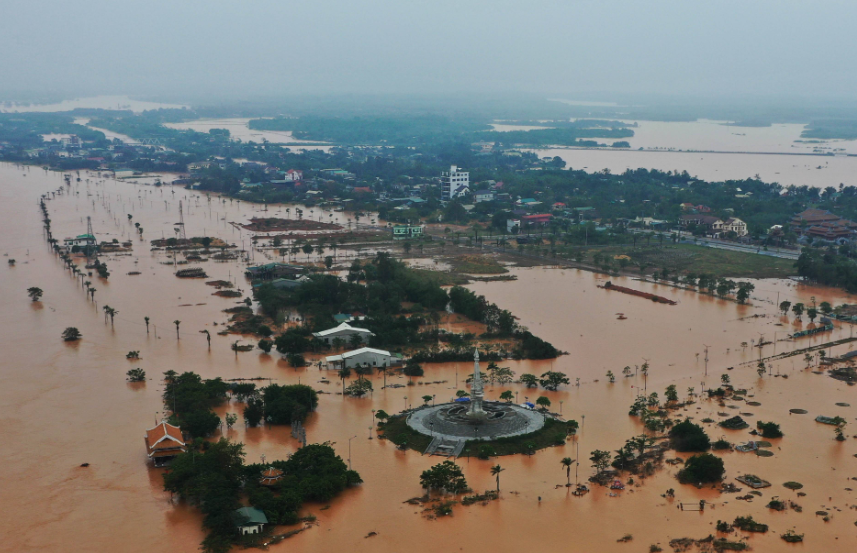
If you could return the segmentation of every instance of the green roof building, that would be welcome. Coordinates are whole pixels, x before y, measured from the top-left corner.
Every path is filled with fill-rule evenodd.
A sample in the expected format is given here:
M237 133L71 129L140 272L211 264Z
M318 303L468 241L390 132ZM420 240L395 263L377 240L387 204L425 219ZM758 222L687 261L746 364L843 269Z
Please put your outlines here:
M233 521L237 529L242 535L251 534L256 534L260 533L268 522L267 518L263 511L253 507L243 507L233 512Z

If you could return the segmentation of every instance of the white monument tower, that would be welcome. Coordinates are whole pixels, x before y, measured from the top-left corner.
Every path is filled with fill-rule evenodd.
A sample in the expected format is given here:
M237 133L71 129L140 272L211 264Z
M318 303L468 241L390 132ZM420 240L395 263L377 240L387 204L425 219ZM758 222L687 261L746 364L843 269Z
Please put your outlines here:
M486 418L486 414L483 408L483 385L479 365L479 358L478 349L476 349L474 355L474 370L471 383L471 397L470 408L468 414L468 418L479 420Z

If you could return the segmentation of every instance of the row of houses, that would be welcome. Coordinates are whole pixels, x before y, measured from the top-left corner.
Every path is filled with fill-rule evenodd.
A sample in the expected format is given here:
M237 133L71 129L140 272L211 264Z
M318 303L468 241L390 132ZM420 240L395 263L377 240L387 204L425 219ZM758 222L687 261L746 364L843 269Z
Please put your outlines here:
M730 217L725 220L715 216L700 214L687 214L681 216L680 221L681 228L687 228L693 226L704 228L707 236L715 238L725 237L731 233L735 233L739 238L748 235L747 224L739 218Z

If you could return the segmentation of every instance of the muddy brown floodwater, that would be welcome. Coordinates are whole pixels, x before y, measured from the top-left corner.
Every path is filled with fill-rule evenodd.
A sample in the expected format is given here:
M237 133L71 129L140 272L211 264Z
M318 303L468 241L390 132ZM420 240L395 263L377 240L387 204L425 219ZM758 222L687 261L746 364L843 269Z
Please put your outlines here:
M188 237L206 233L249 248L249 234L229 225L260 215L262 207L204 196L182 189L106 180L84 173L68 192L47 202L56 238L83 233L88 215L100 240L133 236L133 222L143 225L145 241L134 238L132 255L107 257L110 280L93 279L95 305L44 241L37 202L40 194L63 187L62 175L37 168L0 165L0 250L17 264L2 263L0 410L2 437L0 484L2 551L196 551L202 536L199 514L162 491L161 472L146 464L142 435L162 414L160 374L167 370L194 371L205 377L264 377L280 383L307 383L327 392L306 424L310 442L331 441L344 459L351 440L351 461L366 483L341 495L329 505L308 504L304 510L317 516L319 524L273 548L277 551L511 551L515 550L636 551L683 536L701 538L713 532L716 521L751 514L773 531L748 538L755 551L784 551L787 547L778 535L791 527L804 534L809 551L853 551L857 543L857 494L847 488L857 488L857 440L834 442L832 428L813 422L817 414L845 416L854 435L855 407L837 407L838 402L857 406L856 388L806 370L801 356L775 362L773 370L790 378L758 377L753 362L758 349L739 345L759 338L783 340L795 327L775 313L775 300L854 302L840 292L782 281L760 281L748 307L669 287L613 278L618 283L677 300L675 307L597 288L604 278L588 272L551 268L513 269L517 281L473 284L472 288L517 315L532 331L570 353L553 361L508 362L514 371L540 374L550 368L568 373L573 384L554 393L509 386L521 396L547 395L564 416L583 422L577 440L533 455L460 461L474 490L493 488L490 465L502 464L501 501L455 509L454 517L428 521L403 501L420 494L419 473L440 460L398 450L386 440L370 439L372 408L395 413L427 394L443 399L454 396L456 379L471 369L467 364L427 365L425 380L448 383L383 389L377 375L374 395L364 399L342 398L316 368L293 370L276 356L231 352L233 337L216 335L235 299L217 298L203 281L177 279L163 252L151 252L148 240L172 235L180 198L184 203ZM580 480L594 473L587 459L593 449L615 450L643 428L626 412L640 386L662 395L667 384L676 383L683 398L688 387L716 386L728 366L733 384L748 388L760 407L741 404L741 411L781 424L786 437L773 441L773 458L726 452L727 480L748 471L774 483L753 502L677 483L670 467L614 496L601 487L581 499L568 494L560 458L581 456ZM249 461L283 458L298 447L285 427L246 429L240 423L226 435L245 444ZM203 263L210 279L231 279L247 292L242 261L219 263ZM818 337L776 342L778 352L850 336L851 328L837 324L836 330ZM804 512L770 513L764 506L773 494L801 503ZM751 439L746 431L726 431L707 424L708 434L735 442ZM724 409L703 400L685 412L699 420ZM621 378L621 368L642 364L646 358L651 366L649 377ZM66 326L78 326L84 337L77 345L62 342L59 335ZM125 371L143 367L149 378L144 385L127 384ZM703 499L711 504L704 512L681 512L676 504ZM804 483L805 498L781 486L789 479ZM45 290L42 302L30 302L25 292L32 285ZM349 214L324 212L322 219L348 225ZM105 303L119 310L113 325L105 321L101 308ZM139 350L142 360L131 362L124 358L129 350ZM212 351L207 351L203 329L212 331ZM242 405L228 404L218 414L241 411ZM819 509L832 513L828 523L813 514ZM835 356L851 349L848 343L826 353ZM660 497L669 487L677 490L674 501ZM608 369L620 376L613 385L603 376ZM703 344L709 345L708 371L705 375ZM485 395L495 399L503 389L495 385ZM808 415L789 415L789 408L806 408ZM629 532L634 537L630 545L615 541ZM153 328L148 336L142 319L151 316ZM272 206L266 216L274 216L285 208ZM264 253L255 251L254 262L266 261ZM172 321L181 320L179 340Z

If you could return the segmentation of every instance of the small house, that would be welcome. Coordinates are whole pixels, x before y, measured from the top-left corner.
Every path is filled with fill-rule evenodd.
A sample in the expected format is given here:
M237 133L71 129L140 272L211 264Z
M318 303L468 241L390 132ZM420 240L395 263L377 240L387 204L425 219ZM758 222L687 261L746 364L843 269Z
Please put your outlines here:
M494 200L495 194L493 190L489 190L480 190L476 191L473 195L475 203L489 202Z
M145 442L148 456L156 466L162 466L167 463L180 454L186 452L186 445L180 428L165 422L161 422L160 424L146 431Z
M253 507L243 507L233 512L233 522L241 535L254 534L261 533L268 521L263 511Z

